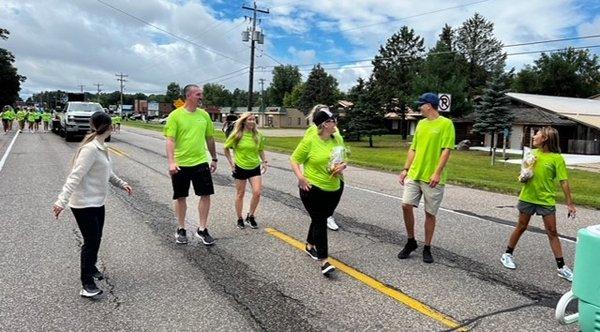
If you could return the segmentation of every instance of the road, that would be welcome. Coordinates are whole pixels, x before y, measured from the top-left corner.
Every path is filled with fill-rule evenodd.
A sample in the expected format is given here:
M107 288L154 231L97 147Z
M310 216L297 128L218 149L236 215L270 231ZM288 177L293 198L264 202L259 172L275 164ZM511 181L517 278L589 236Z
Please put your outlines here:
M457 329L480 331L577 331L577 326L560 326L554 319L554 306L561 295L570 289L570 284L556 276L555 265L541 221L537 217L515 251L518 270L504 269L498 260L516 220L515 197L448 185L434 239L434 265L421 262L419 249L410 260L400 261L395 257L406 239L400 211L401 188L395 174L350 167L346 173L347 186L335 216L342 229L330 233L330 255L337 260L338 270L332 279L321 276L317 263L295 247L305 239L309 220L298 197L297 186L286 154L267 153L271 166L264 178L264 191L257 218L260 228L239 230L235 227L234 188L219 144L220 164L214 179L216 193L212 199L209 229L218 242L208 249L195 239L183 246L174 244L175 219L172 212L171 185L167 172L164 140L159 133L127 127L110 142L115 171L135 188L133 197L113 188L107 203L107 214L99 267L108 277L98 285L106 292L97 300L80 299L78 278L80 237L72 214L68 211L56 222L49 211L62 185L78 143L67 143L55 134L19 133L0 173L1 234L0 249L0 331L63 330L261 330L276 331L358 330L439 331ZM566 207L557 206L565 260L572 266L577 230L598 221L598 211L580 208L577 220L565 221ZM188 201L188 238L197 223L196 196ZM4 155L15 133L0 137L0 156ZM423 239L423 210L419 208L417 220L418 239Z

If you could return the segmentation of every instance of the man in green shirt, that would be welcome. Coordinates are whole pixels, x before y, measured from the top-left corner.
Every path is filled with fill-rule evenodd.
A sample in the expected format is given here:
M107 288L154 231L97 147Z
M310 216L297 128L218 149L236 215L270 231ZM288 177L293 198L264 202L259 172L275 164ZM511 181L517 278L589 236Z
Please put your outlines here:
M404 220L408 238L406 245L398 255L398 259L406 259L418 246L414 236L414 217L413 208L418 206L422 195L424 199L425 211L425 245L423 251L423 262L428 263L433 263L433 258L431 254L431 243L435 227L437 213L443 197L446 174L444 170L450 155L450 151L455 147L455 131L452 121L440 115L437 110L439 102L437 94L431 93L424 93L417 102L419 109L425 118L419 121L408 154L404 168L399 176L399 181L404 187L403 202L402 206Z
M199 227L195 233L205 245L213 245L214 239L209 235L207 227L210 204L210 195L214 194L214 189L211 174L215 172L217 167L217 157L213 135L214 131L214 125L209 115L205 110L198 107L204 91L197 85L191 84L184 87L185 104L173 111L168 118L164 130L164 135L167 141L166 147L169 170L171 176L174 193L172 198L176 200L175 211L179 226L175 235L176 243L184 244L188 243L185 227L185 219L187 207L186 199L189 193L190 181L193 185L196 195L201 196L198 207L199 215ZM207 146L212 158L210 165L207 156Z
M2 122L4 127L4 133L6 134L12 130L12 123L16 116L14 111L12 107L8 105L4 106L1 118L2 118Z

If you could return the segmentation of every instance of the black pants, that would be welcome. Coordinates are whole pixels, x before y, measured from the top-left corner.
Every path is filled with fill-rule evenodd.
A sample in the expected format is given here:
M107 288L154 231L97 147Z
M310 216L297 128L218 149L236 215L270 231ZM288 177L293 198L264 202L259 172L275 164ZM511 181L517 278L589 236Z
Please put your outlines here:
M81 281L83 285L93 282L93 275L97 270L96 265L98 252L100 246L105 216L105 206L100 207L78 208L73 208L71 209L74 215L83 238L83 244L81 250Z
M327 222L327 218L333 214L340 200L343 190L343 181L339 190L331 192L323 190L313 185L309 191L300 190L300 197L305 207L311 218L311 222L308 233L307 239L307 243L315 246L317 251L317 257L320 259L326 259L328 255Z

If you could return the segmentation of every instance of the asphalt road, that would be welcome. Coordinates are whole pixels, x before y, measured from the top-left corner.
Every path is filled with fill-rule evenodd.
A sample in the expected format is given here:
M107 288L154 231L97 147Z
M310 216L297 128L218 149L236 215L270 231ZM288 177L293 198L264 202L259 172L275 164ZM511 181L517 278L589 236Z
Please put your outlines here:
M62 185L78 143L68 143L54 134L19 134L0 174L0 238L0 331L63 330L263 330L276 331L351 330L442 331L457 327L482 331L577 331L577 326L562 327L554 319L554 307L560 296L571 288L569 283L556 276L555 265L541 221L536 218L515 252L518 270L505 270L499 260L516 219L515 197L448 185L434 240L434 264L426 265L420 260L420 248L411 259L400 261L395 257L406 239L400 209L401 188L395 174L350 167L346 173L346 188L335 216L342 229L330 233L330 255L348 266L330 278L321 276L317 262L273 234L283 234L303 242L310 222L298 197L297 186L286 155L268 153L271 166L264 178L264 190L257 217L260 228L239 230L235 227L234 186L223 155L214 179L216 193L212 198L209 229L218 242L208 249L191 236L197 222L196 196L188 200L188 246L174 244L175 219L172 212L171 185L167 173L164 139L156 132L126 128L110 142L115 171L135 188L133 197L114 187L107 203L107 214L99 267L109 277L99 285L106 292L96 301L79 298L79 248L82 240L69 210L56 222L49 211ZM580 209L578 219L567 222L565 206L557 207L566 263L573 265L576 232L580 228L598 222L599 211ZM14 134L0 136L0 159ZM417 220L418 239L422 240L423 211L419 208Z

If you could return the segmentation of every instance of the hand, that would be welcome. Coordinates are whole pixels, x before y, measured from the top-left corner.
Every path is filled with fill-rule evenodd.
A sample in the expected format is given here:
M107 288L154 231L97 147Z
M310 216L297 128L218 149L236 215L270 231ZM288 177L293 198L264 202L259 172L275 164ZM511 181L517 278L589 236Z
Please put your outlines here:
M265 162L263 162L261 168L261 174L265 174L267 172L268 168L268 164Z
M398 180L401 185L404 185L406 176L407 176L408 171L405 169L401 171L399 175L399 180Z
M439 174L435 173L434 174L430 179L429 186L432 188L434 188L439 184L441 177Z
M343 171L346 169L347 165L345 162L341 162L343 163L336 164L333 169L332 174L332 176L342 175Z
M568 209L568 217L574 219L576 215L576 209L573 203L567 205Z
M170 175L174 175L177 174L180 170L180 169L176 163L172 163L170 164L169 165L169 173Z
M128 194L130 197L133 193L133 188L129 185L125 185L123 188Z
M215 173L217 169L217 162L215 161L211 161L210 166L210 171L211 173Z
M311 186L306 179L307 178L302 177L298 179L298 186L301 190L305 191L309 191L311 188Z
M56 219L58 219L61 213L64 209L64 208L60 206L55 204L52 208L53 212L54 215Z

